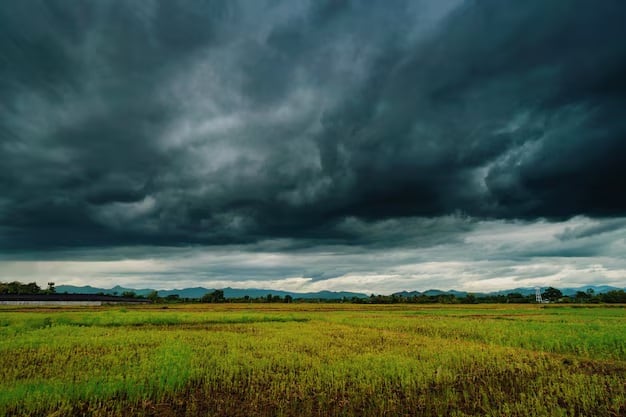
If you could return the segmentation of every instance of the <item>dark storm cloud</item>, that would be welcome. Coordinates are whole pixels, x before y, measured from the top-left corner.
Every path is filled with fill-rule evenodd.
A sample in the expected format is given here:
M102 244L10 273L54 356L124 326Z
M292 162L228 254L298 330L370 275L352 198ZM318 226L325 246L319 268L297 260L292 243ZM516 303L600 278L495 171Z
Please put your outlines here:
M0 248L8 249L135 244L243 243L280 238L293 239L292 244L413 244L419 247L453 242L472 228L472 220L448 222L449 216L520 218L625 215L626 85L621 75L626 72L626 7L622 2L552 1L505 2L496 0L399 2L345 1L280 2L162 1L107 1L68 6L64 1L30 1L3 3L0 14Z
M601 214L622 213L626 206L623 196L625 124L618 114L624 111L624 90L614 77L626 68L626 51L621 40L625 34L626 8L618 2L607 2L598 7L585 2L526 2L522 4L496 1L466 2L424 42L420 42L383 59L361 91L330 117L322 141L328 150L330 165L334 167L340 145L349 150L345 164L356 182L348 210L372 216L420 214L435 215L457 209L476 215L515 216L567 216L578 213Z
M110 225L95 218L93 208L107 204L139 202L150 193L153 179L159 170L168 169L171 159L153 146L153 140L176 114L175 104L160 96L162 83L177 73L199 47L210 45L215 39L213 32L217 20L224 16L224 6L207 2L109 2L87 3L70 7L62 2L26 1L3 5L0 9L0 54L2 58L0 92L3 98L2 115L0 119L0 157L3 161L0 176L5 203L0 210L2 221L8 229L3 246L103 245L134 238L128 232L111 229Z

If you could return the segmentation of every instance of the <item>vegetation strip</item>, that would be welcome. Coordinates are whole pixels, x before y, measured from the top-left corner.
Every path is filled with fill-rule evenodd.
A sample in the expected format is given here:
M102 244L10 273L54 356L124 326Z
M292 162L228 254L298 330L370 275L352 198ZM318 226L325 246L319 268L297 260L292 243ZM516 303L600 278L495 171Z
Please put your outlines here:
M626 309L523 306L371 306L295 305L255 309L240 305L180 305L164 310L151 306L16 311L0 309L0 416L56 415L119 416L363 416L396 415L620 416L626 414Z

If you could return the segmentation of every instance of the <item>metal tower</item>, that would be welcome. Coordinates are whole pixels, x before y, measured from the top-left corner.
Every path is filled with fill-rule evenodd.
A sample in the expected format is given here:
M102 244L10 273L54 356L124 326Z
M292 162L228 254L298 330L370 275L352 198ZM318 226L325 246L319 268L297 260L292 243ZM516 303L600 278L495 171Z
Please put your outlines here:
M539 287L535 287L535 292L536 302L539 303L543 303L543 300L541 294L541 288Z

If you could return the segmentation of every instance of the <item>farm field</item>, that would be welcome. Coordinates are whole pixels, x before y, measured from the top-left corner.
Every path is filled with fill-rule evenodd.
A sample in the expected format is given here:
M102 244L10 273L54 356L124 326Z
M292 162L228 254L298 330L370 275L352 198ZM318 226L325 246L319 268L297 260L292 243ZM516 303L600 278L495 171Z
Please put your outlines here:
M480 305L475 306L299 304L198 304L161 306L59 307L0 307L0 416L417 416L626 416L626 308L598 306Z

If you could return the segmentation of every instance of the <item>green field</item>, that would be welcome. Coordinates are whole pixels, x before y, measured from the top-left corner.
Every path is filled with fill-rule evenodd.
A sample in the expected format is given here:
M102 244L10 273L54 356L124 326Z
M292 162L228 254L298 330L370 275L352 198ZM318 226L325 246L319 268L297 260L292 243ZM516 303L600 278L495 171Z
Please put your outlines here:
M0 416L406 416L626 416L626 309L621 307L503 306L385 306L326 304L225 304L126 307L65 308L0 308Z

